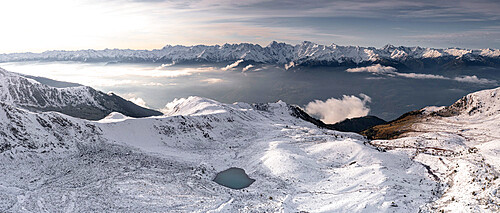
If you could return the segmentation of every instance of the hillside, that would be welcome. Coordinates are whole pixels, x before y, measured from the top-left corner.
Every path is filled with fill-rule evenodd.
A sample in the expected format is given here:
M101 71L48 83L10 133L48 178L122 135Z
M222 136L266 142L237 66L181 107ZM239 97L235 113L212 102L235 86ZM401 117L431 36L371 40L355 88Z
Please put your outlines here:
M178 99L169 104L165 115L146 118L133 118L115 111L97 122L81 119L54 112L32 112L7 102L0 105L0 212L38 212L45 211L86 212L90 211L107 212L169 211L180 212L206 211L215 212L277 212L376 212L461 211L498 212L500 197L496 190L500 187L498 147L498 101L496 89L471 94L466 100L475 100L453 108L460 113L445 118L437 113L448 108L427 108L420 114L426 118L412 124L412 129L394 140L368 140L359 134L339 132L318 127L307 120L308 115L285 103L251 104L244 103L224 104L213 100L197 97ZM219 185L213 181L217 173L232 167L242 168L255 181L247 188L236 190Z
M374 139L393 138L398 138L393 140L374 140L369 143L385 150L405 150L413 155L413 159L427 165L430 172L434 174L435 178L446 184L447 188L441 198L432 204L431 209L441 209L446 211L495 212L500 211L500 195L497 191L500 187L500 159L498 155L500 151L499 135L500 121L500 88L472 93L462 98L452 105L447 107L428 107L402 116L398 119L387 124L375 127L363 133Z
M180 212L207 211L225 212L242 211L404 211L413 212L437 198L440 185L429 176L424 166L414 162L404 153L381 152L373 147L365 145L365 140L360 135L321 129L291 115L290 107L282 102L266 104L223 104L207 99L191 97L172 103L172 111L169 116L135 119L115 113L102 120L95 122L86 121L56 113L33 113L3 104L1 108L2 151L0 155L0 197L0 211L7 212L27 211L32 212L61 210L74 212L89 211L176 211ZM229 189L212 181L216 173L231 167L243 168L251 178L256 180L250 187L240 190ZM410 183L419 181L422 186L415 188Z
M12 105L37 112L54 111L69 115L75 117L96 120L103 118L110 113L116 111L132 117L143 117L161 115L161 113L157 111L141 107L114 94L107 94L96 90L91 87L54 81L49 79L24 76L16 73L10 72L0 68L0 102ZM42 83L34 79L42 81Z

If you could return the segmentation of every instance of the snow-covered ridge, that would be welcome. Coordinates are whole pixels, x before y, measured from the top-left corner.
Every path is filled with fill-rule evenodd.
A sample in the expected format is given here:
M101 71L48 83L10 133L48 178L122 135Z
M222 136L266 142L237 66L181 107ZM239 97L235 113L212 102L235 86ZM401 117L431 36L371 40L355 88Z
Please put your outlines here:
M87 86L76 86L59 88L40 83L30 78L0 68L0 102L34 111L56 111L72 116L94 120L102 118L113 111L119 111L125 114L135 117L142 117L156 115L161 115L161 113L153 110L142 108L113 94L106 94Z
M480 49L476 50L455 48L437 49L432 48L410 47L387 45L382 48L352 46L328 45L321 45L306 41L300 44L294 45L274 41L265 47L255 44L244 43L236 44L229 44L209 46L205 45L187 46L175 46L167 45L161 49L147 50L116 49L65 51L48 51L41 53L22 53L0 54L0 62L44 60L69 61L96 61L119 62L180 62L193 61L216 62L234 61L242 59L246 61L284 65L289 64L299 65L304 64L327 63L331 64L340 63L368 63L383 60L405 60L409 58L415 59L432 58L465 58L472 60L482 57L489 58L500 58L500 49Z
M110 113L108 117L95 122L74 118L56 113L36 113L0 103L0 205L1 212L33 212L61 210L75 212L99 211L198 212L255 212L433 212L442 210L457 211L498 212L500 196L497 191L499 185L498 160L498 133L491 130L483 142L474 140L479 134L464 117L435 117L417 125L433 125L413 136L387 141L369 141L357 134L321 129L295 116L291 107L283 102L260 104L235 103L226 104L200 97L189 97L176 100L167 106L164 116L135 119L119 113ZM230 167L243 168L250 177L256 180L251 186L242 190L228 189L212 181L217 173ZM472 94L486 105L499 102L492 98L496 93L484 91ZM498 129L498 116L488 116L490 130ZM474 127L484 128L483 120L478 120ZM441 109L428 107L429 112ZM444 119L441 123L433 119Z
M290 107L289 105L282 101L277 101L276 103L258 104L250 104L241 102L237 102L233 104L225 104L209 99L195 96L191 96L187 98L176 99L167 105L164 111L165 115L170 116L176 116L180 115L185 116L193 116L214 114L227 113L234 113L237 111L242 111L244 112L254 110L268 111L277 114L284 114L288 115Z
M457 115L481 117L488 117L496 115L500 115L500 87L493 89L480 91L469 94L465 96L450 106L436 112L439 114L447 116L453 115Z
M101 109L105 108L98 104L92 95L93 89L86 86L82 86L62 88L57 88L42 84L32 79L19 75L20 74L10 72L0 68L0 102L24 107L47 108L54 108L70 106L74 106L82 104L86 104L95 106Z
M404 132L399 138L392 140L374 140L369 143L388 150L404 150L414 154L413 159L428 166L429 172L433 174L435 178L441 182L445 188L440 198L429 205L427 211L462 212L500 212L500 206L500 156L500 88L484 90L468 94L450 106L444 107L427 107L412 114L390 124L386 129L395 132Z
M59 211L85 212L94 210L109 212L124 210L134 212L208 212L215 210L222 212L296 212L300 211L343 212L380 212L403 211L415 212L438 197L433 192L439 189L439 184L429 177L424 166L411 160L405 153L382 152L364 144L365 140L359 135L322 129L291 115L289 106L282 102L263 104L248 104L244 103L226 104L198 97L189 97L172 104L178 115L136 119L129 119L117 113L112 113L106 120L116 120L112 122L92 122L54 113L34 113L7 105L0 104L0 145L0 211L24 212ZM243 168L256 181L249 187L242 190L235 190L223 187L212 181L216 173L231 167ZM419 183L419 187L410 186L415 181Z

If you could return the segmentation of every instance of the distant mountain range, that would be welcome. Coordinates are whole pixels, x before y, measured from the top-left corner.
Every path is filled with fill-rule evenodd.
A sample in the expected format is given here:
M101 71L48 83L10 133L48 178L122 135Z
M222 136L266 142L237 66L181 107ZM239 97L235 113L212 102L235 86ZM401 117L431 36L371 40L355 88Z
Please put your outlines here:
M147 50L116 49L65 51L58 50L39 53L22 53L0 54L0 62L29 61L69 61L92 62L122 62L187 63L197 62L208 63L228 62L242 60L251 63L276 64L288 69L297 66L343 66L366 65L377 63L394 66L398 68L420 68L436 66L453 67L467 65L477 65L500 66L500 49L474 49L451 48L442 49L417 47L411 47L387 45L381 48L352 46L328 45L322 45L307 41L294 45L274 41L265 47L255 44L243 43L237 44L183 46L178 45L174 46L168 45L161 49Z

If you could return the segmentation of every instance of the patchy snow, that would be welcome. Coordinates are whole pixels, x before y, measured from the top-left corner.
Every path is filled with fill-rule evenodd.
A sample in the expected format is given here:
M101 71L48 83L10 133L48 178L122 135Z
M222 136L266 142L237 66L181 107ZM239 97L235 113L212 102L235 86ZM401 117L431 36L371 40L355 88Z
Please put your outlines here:
M422 110L424 114L428 115L434 112L436 112L445 108L444 106L426 106L428 107L424 107Z
M500 171L500 130L500 88L485 90L467 95L449 108L459 113L452 117L430 116L413 125L414 132L407 133L405 137L394 140L380 140L371 142L377 146L392 150L406 150L413 155L414 159L428 166L430 171L434 174L436 179L445 184L443 196L438 200L428 205L428 209L432 211L442 210L453 212L500 212ZM446 108L430 109L435 112L450 110Z

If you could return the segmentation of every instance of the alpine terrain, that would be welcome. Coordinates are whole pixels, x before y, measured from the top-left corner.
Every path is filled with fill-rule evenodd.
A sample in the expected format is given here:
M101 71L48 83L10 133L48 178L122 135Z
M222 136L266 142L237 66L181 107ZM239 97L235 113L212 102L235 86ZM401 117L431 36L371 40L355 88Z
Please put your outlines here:
M116 111L132 117L144 117L162 114L160 112L138 106L114 94L106 94L90 87L55 81L50 81L46 79L19 75L19 74L10 72L0 68L0 102L33 111L57 111L71 116L93 120L97 120L103 118L110 113ZM38 79L44 81L38 81L33 79Z
M370 140L359 134L325 129L305 120L306 114L295 106L280 101L266 104L251 104L243 103L225 104L199 97L177 99L168 105L164 115L149 113L153 117L135 118L126 115L135 115L112 100L122 100L86 87L57 88L42 84L33 79L1 70L0 135L0 212L281 212L408 212L461 211L496 212L500 210L499 174L500 164L499 153L500 89L482 91L468 95L450 107L424 109L403 127L408 130L390 140ZM213 181L217 173L232 167L243 168L250 178L256 180L249 187L239 190L227 188ZM111 112L100 120L81 119L72 112L82 106L102 113ZM374 131L383 127L375 126L367 131Z
M395 46L388 44L381 48L352 46L343 46L334 44L328 45L322 45L307 41L294 45L274 41L265 47L255 44L245 43L208 46L207 45L185 46L178 45L174 46L168 45L160 49L148 50L117 49L64 51L47 51L40 53L20 53L0 54L0 62L37 61L68 61L91 62L145 62L168 63L188 63L197 62L212 63L234 61L241 62L282 65L287 69L299 66L349 66L379 64L394 66L399 69L410 69L430 67L438 67L445 68L471 65L500 66L500 49L472 49L452 48L438 49L434 48Z

